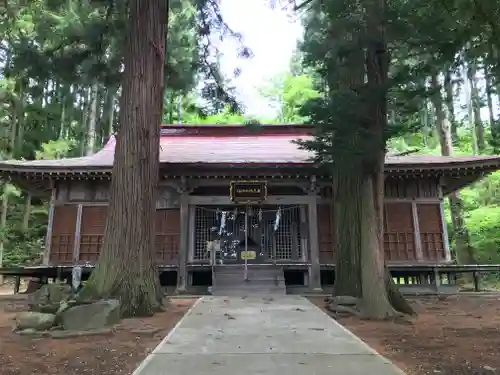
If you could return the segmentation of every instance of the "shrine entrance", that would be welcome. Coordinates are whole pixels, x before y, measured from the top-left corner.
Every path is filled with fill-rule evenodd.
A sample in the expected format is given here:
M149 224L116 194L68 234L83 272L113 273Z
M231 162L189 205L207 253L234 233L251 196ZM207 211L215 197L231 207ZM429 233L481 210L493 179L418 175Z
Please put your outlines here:
M195 227L194 260L214 260L216 264L259 264L280 261L299 261L304 259L306 238L305 224L301 224L301 209L299 205L274 206L270 205L233 205L229 206L196 206L195 211Z

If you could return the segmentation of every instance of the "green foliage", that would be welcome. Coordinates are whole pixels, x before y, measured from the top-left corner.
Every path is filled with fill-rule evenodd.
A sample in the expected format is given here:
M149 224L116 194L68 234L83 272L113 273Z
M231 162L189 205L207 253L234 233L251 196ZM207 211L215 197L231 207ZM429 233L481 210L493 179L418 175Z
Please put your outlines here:
M310 75L302 74L293 75L289 73L285 73L272 78L267 85L260 89L260 94L268 101L278 114L278 122L292 124L301 124L309 121L309 117L301 115L299 112L309 99L319 98L320 94L314 87L313 79Z
M60 159L68 156L75 145L75 140L58 139L60 140L52 140L42 145L42 150L36 151L36 160L49 160Z
M474 248L474 253L478 262L483 264L488 263L500 263L500 206L496 205L489 205L480 207L468 212L466 218L466 223L471 235L471 242Z
M48 209L46 204L39 204L33 205L29 213L30 222L28 230L24 230L22 227L25 204L24 200L17 196L15 199L11 199L7 220L7 225L3 232L5 240L4 266L7 267L19 265L34 265L39 264L44 249L45 235L47 229L48 213Z

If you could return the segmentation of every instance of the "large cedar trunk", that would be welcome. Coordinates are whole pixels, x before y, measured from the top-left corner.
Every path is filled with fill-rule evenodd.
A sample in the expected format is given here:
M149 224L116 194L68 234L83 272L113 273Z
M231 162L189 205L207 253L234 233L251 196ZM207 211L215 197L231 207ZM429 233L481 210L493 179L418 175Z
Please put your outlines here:
M360 231L360 224L363 220L361 208L360 194L360 190L362 176L358 173L351 171L342 172L338 167L333 172L334 178L333 190L335 195L335 202L333 206L334 216L334 224L335 232L334 236L335 256L335 272L334 295L341 296L350 296L361 297L361 285L360 242L361 238Z
M112 173L111 194L106 222L103 248L97 265L84 289L84 295L101 298L118 298L121 302L122 316L137 316L153 314L161 308L162 296L157 269L154 262L155 210L159 165L159 138L164 88L164 51L167 19L168 1L162 0L130 0L129 27L125 38L124 59L125 70L123 77L119 116L119 127L116 143L115 159Z
M380 248L380 228L378 220L377 207L376 202L378 198L375 194L376 189L377 177L373 175L367 175L363 181L360 198L362 200L363 214L363 219L361 223L361 255L362 309L363 315L375 319L383 319L396 316L396 312L390 303L386 289L385 270L384 266L383 253Z

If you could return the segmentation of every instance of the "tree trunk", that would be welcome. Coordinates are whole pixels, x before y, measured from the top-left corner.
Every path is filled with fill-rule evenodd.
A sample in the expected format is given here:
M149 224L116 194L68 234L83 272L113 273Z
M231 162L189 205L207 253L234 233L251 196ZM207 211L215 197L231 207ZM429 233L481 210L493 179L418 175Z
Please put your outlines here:
M159 172L159 141L164 89L164 51L168 13L168 0L130 0L129 26L125 39L124 73L123 77L119 119L120 126L118 132L111 186L111 196L106 223L103 248L97 265L84 288L83 296L114 297L121 301L121 311L123 316L140 316L153 314L161 308L163 294L160 286L158 272L154 258L155 220L156 192Z
M31 194L27 193L25 197L24 207L23 212L23 219L21 228L22 232L27 233L29 228L29 221L31 213Z
M98 92L98 84L94 83L91 88L90 97L90 103L89 107L90 112L89 115L87 132L86 151L85 153L87 157L94 153L97 134L96 132L97 124L97 114Z
M335 154L333 168L335 201L334 206L336 266L336 276L334 290L334 295L349 295L361 298L360 307L365 318L383 319L397 316L400 308L391 306L392 301L406 301L397 289L384 266L383 239L383 220L384 172L385 141L384 136L387 125L387 85L388 59L385 42L383 19L385 0L363 0L368 24L368 32L373 38L367 46L366 60L363 60L364 50L357 62L364 61L361 66L349 65L352 69L340 73L339 88L349 96L354 92L361 96L358 103L359 111L366 111L365 116L355 118L350 126L337 129L336 137L346 151ZM336 76L329 78L331 89L335 89ZM400 297L390 301L389 294ZM358 66L354 74L351 66ZM365 84L365 73L368 78L368 85Z
M7 214L9 206L9 197L7 193L7 185L6 183L1 186L3 191L0 218L0 268L3 267L4 249L5 243L4 239L6 234ZM16 100L12 100L11 105L11 123L9 141L9 146L8 159L12 159L16 145L16 140L18 124L18 104ZM3 275L0 275L0 285L4 284L3 283Z
M459 144L459 139L458 134L457 123L455 115L454 104L453 83L451 77L451 73L448 69L445 74L444 84L445 94L445 99L446 105L448 112L448 116L450 124L451 140L453 145L458 146Z
M380 248L380 228L377 219L376 203L377 197L374 195L376 183L374 176L367 175L362 183L360 196L362 209L361 234L361 262L362 300L361 311L364 316L374 319L386 319L396 316L396 312L389 300L387 291L383 256L384 255Z
M500 149L500 132L499 125L495 119L494 107L493 102L492 81L490 72L487 65L485 63L484 70L485 81L487 102L489 117L489 122L491 133L491 142L490 142L493 147L495 153L499 153Z
M389 301L386 285L386 270L384 266L383 237L383 222L384 164L386 145L385 132L387 128L387 81L390 57L388 53L385 32L385 22L386 0L365 0L361 2L366 14L367 34L371 36L368 41L366 51L367 93L369 97L365 105L366 115L365 131L363 135L364 151L364 160L363 164L364 176L361 193L363 212L361 226L361 258L362 304L363 312L367 317L379 319L393 317L398 314Z
M481 106L479 93L476 74L476 69L474 64L470 62L468 69L468 77L470 84L470 90L471 102L473 117L474 129L477 142L477 148L479 153L483 153L486 147L485 141L484 128L481 118L480 110Z
M108 88L107 93L105 105L105 111L104 118L106 119L107 127L107 131L105 135L110 136L114 134L114 119L115 105L115 101L116 89L114 88Z
M470 264L475 263L473 254L473 250L470 244L470 236L465 224L462 201L458 192L454 192L449 195L449 200L455 239L455 246L457 259L460 264ZM436 116L436 127L438 131L441 149L441 155L446 156L452 156L453 152L451 139L450 124L443 109L443 100L441 92L441 86L437 74L432 75L431 83L434 91L432 100Z
M361 203L359 198L361 193L360 189L362 177L359 173L352 173L355 171L343 171L339 168L334 168L333 174L334 178L333 190L334 192L334 203L333 207L334 217L334 226L335 272L334 295L339 296L350 296L361 297L362 293L361 286L360 242L361 238L360 229L360 224L363 219L361 209Z
M82 119L80 127L80 140L79 138L80 144L80 155L84 157L86 150L86 142L87 138L86 135L88 131L88 123L89 105L88 94L87 89L83 88L80 95L81 95Z
M17 115L17 136L15 136L15 144L12 145L13 149L13 154L11 155L15 158L20 157L23 153L22 154L24 144L25 110L25 104L27 96L25 92L27 85L23 78L20 83L19 88L18 98L16 107Z

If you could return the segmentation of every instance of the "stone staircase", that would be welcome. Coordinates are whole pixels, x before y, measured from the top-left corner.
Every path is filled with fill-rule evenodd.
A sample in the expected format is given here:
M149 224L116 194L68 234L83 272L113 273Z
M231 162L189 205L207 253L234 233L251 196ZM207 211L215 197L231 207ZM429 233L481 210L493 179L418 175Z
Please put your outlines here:
M282 267L274 265L248 265L248 277L246 281L244 278L244 265L216 265L212 277L212 295L219 296L272 296L285 295L286 293L284 274Z

